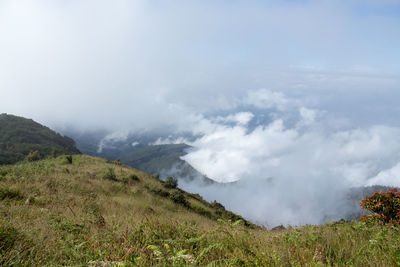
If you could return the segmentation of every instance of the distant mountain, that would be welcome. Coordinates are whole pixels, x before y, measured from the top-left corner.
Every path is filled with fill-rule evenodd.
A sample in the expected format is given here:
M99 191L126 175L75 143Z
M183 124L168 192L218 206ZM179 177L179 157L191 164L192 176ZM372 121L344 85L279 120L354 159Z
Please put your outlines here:
M185 151L191 147L185 144L166 144L164 145L149 145L136 149L129 153L120 156L121 162L147 173L159 173L161 177L174 176L180 179L184 179L189 182L192 181L201 181L208 184L216 182L200 173L185 161L179 158L188 153Z
M77 146L83 153L94 156L106 158L112 160L120 159L122 163L138 169L144 172L153 174L158 173L163 178L169 176L173 176L179 179L188 182L194 181L207 184L216 183L215 181L207 177L198 171L185 161L180 158L187 153L190 146L186 144L171 144L155 145L157 140L166 138L173 139L173 136L155 132L133 133L123 135L108 133L104 131L88 132L82 133L71 131L68 134L76 140ZM190 139L192 137L188 135L187 138Z
M7 114L0 114L0 164L12 164L22 160L32 151L38 151L42 157L50 156L55 156L63 154L80 154L80 152L75 146L75 142L70 138L66 136L63 136L44 126L30 119Z

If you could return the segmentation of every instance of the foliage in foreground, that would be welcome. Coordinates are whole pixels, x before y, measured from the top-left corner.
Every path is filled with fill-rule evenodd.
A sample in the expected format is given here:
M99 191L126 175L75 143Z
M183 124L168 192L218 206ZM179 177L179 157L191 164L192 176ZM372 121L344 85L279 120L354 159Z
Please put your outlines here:
M133 266L313 266L400 266L400 229L396 225L368 224L363 222L335 223L318 226L307 226L277 231L269 231L265 229L245 227L243 220L215 219L216 215L226 216L223 206L218 203L207 204L201 201L201 197L176 189L167 189L157 179L127 167L109 163L104 160L85 156L74 156L71 164L65 161L65 157L0 167L0 187L3 196L0 201L0 266L40 266L47 265L110 266L114 265ZM111 172L113 179L104 179L104 175ZM174 200L185 199L184 204Z
M375 192L371 195L366 197L361 201L360 206L365 209L374 213L362 216L361 220L368 222L379 222L385 224L400 224L400 191L396 188L391 188L384 192Z

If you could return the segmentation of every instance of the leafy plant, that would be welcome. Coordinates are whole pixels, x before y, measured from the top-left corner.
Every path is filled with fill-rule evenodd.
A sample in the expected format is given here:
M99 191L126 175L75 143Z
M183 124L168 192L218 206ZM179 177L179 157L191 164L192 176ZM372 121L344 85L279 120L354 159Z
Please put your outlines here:
M186 199L182 193L178 191L174 191L171 195L170 193L170 199L176 203L181 204L185 206L189 205L188 204L187 200Z
M151 192L159 196L164 197L169 197L170 195L170 193L166 191L159 188L151 188L150 191Z
M137 175L133 174L131 174L130 176L129 174L129 179L133 181L140 181L139 177Z
M117 178L113 168L108 168L106 172L104 173L103 178L108 180L117 181Z
M39 151L37 150L33 151L31 151L25 158L25 160L30 162L35 161L41 160L40 159L41 157Z
M67 163L72 164L72 161L73 159L71 155L67 155L66 157Z
M168 176L165 182L164 186L167 188L176 188L178 184L178 180L175 178L171 176Z
M212 217L212 215L210 211L206 209L201 206L191 203L189 207L197 213L207 217L210 218Z
M0 186L0 200L11 199L19 200L23 199L23 197L22 193L18 190L17 189L5 188L3 187L2 189Z
M400 224L400 192L397 188L393 188L383 192L376 192L369 196L367 196L361 201L360 206L365 209L369 211L373 212L373 214L361 216L361 220L369 222L374 221L381 222L385 224L389 223L394 224Z
M5 252L6 252L12 248L13 248L15 243L17 240L19 236L19 234L17 230L15 228L6 226L0 226L0 255Z

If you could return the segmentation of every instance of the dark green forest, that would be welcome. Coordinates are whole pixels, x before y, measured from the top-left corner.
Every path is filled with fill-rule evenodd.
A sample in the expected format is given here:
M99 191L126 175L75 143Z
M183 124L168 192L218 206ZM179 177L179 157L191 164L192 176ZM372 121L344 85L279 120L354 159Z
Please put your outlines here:
M22 160L32 151L38 151L41 157L44 158L48 156L56 156L64 154L80 154L80 152L75 146L75 141L66 136L63 136L44 126L32 120L8 114L0 114L0 164L12 164Z

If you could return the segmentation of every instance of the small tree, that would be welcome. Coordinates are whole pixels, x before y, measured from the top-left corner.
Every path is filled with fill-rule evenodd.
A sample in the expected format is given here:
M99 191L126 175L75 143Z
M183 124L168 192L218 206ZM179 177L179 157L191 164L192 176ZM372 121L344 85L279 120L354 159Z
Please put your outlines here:
M72 161L73 159L71 155L67 155L66 158L68 164L72 164Z
M178 180L175 178L171 176L168 176L165 182L164 186L167 188L176 188L178 184Z
M39 151L35 150L36 151L32 151L25 157L25 161L26 160L30 162L40 160L41 157Z
M361 220L368 222L372 222L374 221L381 222L385 224L389 223L394 224L400 224L400 192L397 188L393 188L383 192L376 192L369 196L365 196L363 200L361 201L360 206L365 209L372 212L372 214L362 216Z
M170 195L170 199L174 202L178 204L180 204L186 206L188 205L188 203L185 197L181 192L174 190Z

